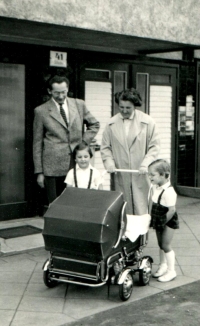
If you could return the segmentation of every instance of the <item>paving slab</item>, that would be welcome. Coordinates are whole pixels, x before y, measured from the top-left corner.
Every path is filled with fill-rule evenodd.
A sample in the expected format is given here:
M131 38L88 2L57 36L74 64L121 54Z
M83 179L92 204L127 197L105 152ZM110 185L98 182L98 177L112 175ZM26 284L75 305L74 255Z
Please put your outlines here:
M15 314L15 310L5 310L1 309L0 312L1 315L0 320L0 326L10 326L13 318Z
M188 266L182 265L181 268L183 272L184 275L189 277L193 277L196 280L200 280L199 265L195 266L196 265L190 265Z
M174 280L170 282L166 282L164 283L160 282L155 279L152 279L151 282L151 286L164 291L171 289L187 284L194 282L199 279L197 278L199 277L195 277L195 278L190 275L191 276L183 275L178 275Z
M74 319L62 313L54 313L50 312L46 313L42 312L34 312L18 311L15 316L12 322L12 326L59 326L64 324L70 322L74 321ZM1 324L0 325L1 326L7 326L5 325Z
M49 297L51 296L53 298L65 298L67 289L66 290L67 286L66 284L58 284L60 285L56 287L51 289L46 287L43 282L41 286L41 283L29 283L24 294L24 298L26 296L32 296L36 298L39 297ZM40 272L40 276L41 278L41 274Z
M45 297L37 297L37 299L33 296L27 296L27 295L23 297L19 305L18 310L18 311L22 311L33 312L33 311L38 312L46 312L57 313L61 313L63 312L64 300L61 298L57 297L55 298L49 297L43 296Z
M0 299L0 311L3 310L15 310L17 309L21 299L21 296L19 295L6 295L2 296L1 294Z
M10 282L12 283L7 282L7 280L3 281L5 282L0 282L0 296L8 296L6 295L13 296L22 296L24 293L26 289L27 285L26 283L16 283Z
M0 273L0 284L1 282L14 283L28 283L31 277L32 273L31 271L14 271L10 270L12 271L7 271L4 273Z

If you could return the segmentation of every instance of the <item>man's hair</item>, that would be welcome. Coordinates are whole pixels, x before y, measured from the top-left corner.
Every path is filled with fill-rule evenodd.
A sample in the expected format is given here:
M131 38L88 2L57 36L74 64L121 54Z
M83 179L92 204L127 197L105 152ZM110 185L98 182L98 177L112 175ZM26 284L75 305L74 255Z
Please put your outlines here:
M92 151L89 145L84 141L83 141L75 147L73 151L73 157L75 160L77 152L82 150L87 149L91 159L93 156L93 155Z
M170 165L166 160L162 159L158 159L154 161L148 166L150 167L154 167L157 172L161 175L165 175L166 178L168 178L170 174L171 170Z
M55 75L55 76L49 79L48 83L48 87L51 91L52 89L52 85L55 83L61 84L61 83L65 82L69 88L69 81L67 77L63 76Z

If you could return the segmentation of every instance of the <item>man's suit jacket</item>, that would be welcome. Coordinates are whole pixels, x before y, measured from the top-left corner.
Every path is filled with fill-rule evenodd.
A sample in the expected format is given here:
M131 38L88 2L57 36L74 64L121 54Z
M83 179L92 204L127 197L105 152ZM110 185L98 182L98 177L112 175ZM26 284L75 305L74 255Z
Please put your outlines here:
M84 140L89 144L93 140L99 129L99 123L87 109L84 101L79 99L67 98L69 113L69 125L67 128L53 100L51 99L35 109L35 115L33 129L33 156L35 171L35 173L42 173L47 176L63 176L67 174L69 167L72 152L77 144ZM83 123L85 123L87 128L85 132L83 132Z

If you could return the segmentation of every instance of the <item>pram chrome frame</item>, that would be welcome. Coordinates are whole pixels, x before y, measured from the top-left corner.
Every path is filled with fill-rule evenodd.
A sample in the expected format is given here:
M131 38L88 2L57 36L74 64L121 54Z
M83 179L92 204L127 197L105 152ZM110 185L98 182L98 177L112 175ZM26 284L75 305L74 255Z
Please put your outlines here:
M44 283L50 288L55 286L60 282L91 287L95 288L100 287L106 284L110 285L111 284L119 285L119 296L124 302L130 298L133 288L133 275L139 272L139 281L140 285L146 285L150 282L153 259L149 256L142 256L143 250L147 243L148 233L144 236L140 236L141 246L136 250L131 251L127 254L126 247L122 247L122 251L118 251L107 258L106 264L103 260L97 263L93 263L69 258L59 257L50 252L50 256L44 264L43 268L44 274ZM96 275L84 274L75 272L53 268L52 263L53 258L64 260L71 262L84 263L82 264L96 266ZM121 263L121 269L117 272L114 271L114 265L120 263ZM127 288L127 277L129 280L128 291ZM145 243L144 238L146 238Z

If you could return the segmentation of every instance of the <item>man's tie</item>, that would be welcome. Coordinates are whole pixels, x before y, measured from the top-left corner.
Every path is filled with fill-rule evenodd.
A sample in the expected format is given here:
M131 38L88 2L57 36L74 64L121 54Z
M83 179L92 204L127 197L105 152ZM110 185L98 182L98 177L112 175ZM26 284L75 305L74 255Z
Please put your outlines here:
M59 103L60 107L60 113L67 127L68 127L68 124L66 115L64 110L61 103L60 105Z

